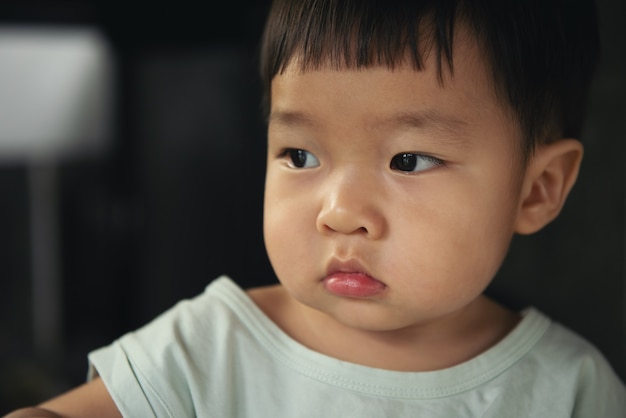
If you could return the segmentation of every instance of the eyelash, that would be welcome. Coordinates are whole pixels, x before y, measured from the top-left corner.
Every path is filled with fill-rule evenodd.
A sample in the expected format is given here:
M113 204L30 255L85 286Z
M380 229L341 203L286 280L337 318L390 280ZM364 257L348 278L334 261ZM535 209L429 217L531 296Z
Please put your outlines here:
M390 168L406 173L419 172L428 170L446 165L445 161L435 157L428 155L421 154L412 152L405 152L394 155L390 163ZM425 161L429 164L432 166L419 170L415 171L420 161ZM406 163L407 162L414 167L408 170L401 169L399 166L400 162Z
M393 156L390 163L390 168L405 173L421 172L446 165L445 161L433 156L412 152L403 152ZM293 168L310 168L319 166L319 160L311 153L305 150L296 148L284 148L276 157L280 159L289 159L289 165ZM432 166L418 170L415 170L420 162L424 161ZM306 167L307 161L310 156L314 159L313 167ZM304 157L302 162L296 162L296 153L302 158ZM407 165L409 169L403 169L400 165L401 163Z
M313 168L311 167L305 167L306 164L309 157L308 156L312 157L314 160L313 164L316 164L312 167L315 167L319 165L319 160L311 153L305 150L296 148L286 148L278 154L277 158L282 159L290 159L289 164L292 168L296 168L300 169L305 168ZM304 153L304 160L301 166L295 160L295 154L300 154L301 157Z

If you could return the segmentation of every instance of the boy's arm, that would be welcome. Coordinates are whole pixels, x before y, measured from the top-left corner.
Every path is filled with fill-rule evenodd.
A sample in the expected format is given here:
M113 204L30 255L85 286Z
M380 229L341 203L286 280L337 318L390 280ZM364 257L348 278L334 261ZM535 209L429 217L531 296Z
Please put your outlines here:
M4 418L60 418L87 417L118 418L122 416L119 411L101 379L97 378L57 397L43 403L35 408L25 408L17 410L5 416Z

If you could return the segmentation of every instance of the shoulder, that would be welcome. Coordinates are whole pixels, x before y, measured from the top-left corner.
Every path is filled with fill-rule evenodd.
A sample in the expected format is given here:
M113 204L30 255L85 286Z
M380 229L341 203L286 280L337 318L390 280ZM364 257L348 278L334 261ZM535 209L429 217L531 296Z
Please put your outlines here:
M227 359L232 356L233 336L249 335L240 311L253 310L253 304L238 285L227 277L220 277L209 284L204 292L193 298L181 301L143 327L123 336L112 344L89 353L90 376L101 376L117 405L124 406L122 413L129 416L142 416L141 412L152 409L162 412L163 416L189 416L194 409L192 399L207 391L209 383L216 383L208 378L208 373L217 376L231 362Z
M202 292L191 298L181 300L140 328L123 336L119 341L145 341L152 350L162 342L164 346L169 346L167 339L172 339L179 343L195 340L210 328L218 327L220 321L229 319L233 314L233 305L246 294L229 277L223 276L211 281ZM208 322L206 318L212 318Z
M593 369L600 370L612 369L603 355L591 342L572 330L556 322L552 322L534 351L536 356L544 358L556 366L567 366L568 369L576 368L578 374L583 377Z
M187 346L185 350L208 342L207 336L227 332L228 329L241 321L241 313L253 305L243 290L232 280L224 275L210 282L203 292L192 298L182 300L141 328L124 336L119 340L127 344L141 343L147 351L154 352L155 348L172 349L177 346Z
M596 347L583 337L566 327L558 323L552 322L536 345L528 354L521 364L529 371L534 371L533 384L542 387L551 397L562 396L566 390L573 398L574 411L573 416L626 416L626 388L604 356Z

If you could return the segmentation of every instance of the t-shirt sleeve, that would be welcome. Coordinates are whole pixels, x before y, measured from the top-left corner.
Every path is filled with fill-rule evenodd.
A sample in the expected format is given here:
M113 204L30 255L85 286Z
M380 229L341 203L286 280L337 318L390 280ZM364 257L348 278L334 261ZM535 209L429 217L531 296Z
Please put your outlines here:
M202 329L211 325L211 304L215 301L208 290L211 286L205 292L193 299L182 301L139 330L126 334L112 344L89 353L89 369L88 378L100 376L123 416L142 416L173 417L194 416L192 393L189 384L203 378L197 374L205 372L195 363L198 352L210 349L203 336L209 334Z
M160 396L151 388L149 380L132 362L125 351L122 343L117 341L109 346L101 348L89 354L89 368L88 379L91 380L97 376L101 378L123 416L152 416L156 417L165 416L175 416L167 406L167 401L154 403L154 399Z

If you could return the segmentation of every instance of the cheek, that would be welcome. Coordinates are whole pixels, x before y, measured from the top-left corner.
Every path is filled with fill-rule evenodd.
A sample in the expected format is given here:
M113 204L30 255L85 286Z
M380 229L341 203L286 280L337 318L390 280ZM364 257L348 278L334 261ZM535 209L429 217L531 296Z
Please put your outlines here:
M265 246L271 263L275 270L277 265L285 264L281 260L287 256L283 250L285 242L291 239L293 223L289 218L281 215L281 208L277 206L278 200L269 183L266 187L264 206L263 227Z
M463 232L462 225L456 224L455 233L443 233L436 226L422 232L433 234L421 240L410 247L405 246L385 258L390 261L395 260L386 264L388 268L387 273L403 294L402 298L408 298L425 311L440 314L457 310L479 296L485 289L501 264L507 243L503 240L499 246L485 245L474 237L475 232L472 227ZM405 240L412 237L404 232ZM442 222L451 220L445 219L438 219ZM448 221L448 225L454 224Z
M404 277L411 277L410 272L414 272L421 277L421 286L427 285L435 293L446 290L460 293L481 291L494 276L503 260L513 234L514 206L511 199L500 193L482 192L478 189L459 184L456 188L435 187L431 190L423 190L422 197L429 197L415 200L403 213L397 213L395 217L394 229L398 235L396 259L396 269L408 269Z
M308 207L300 203L304 200L290 193L284 193L279 185L268 182L265 193L264 214L264 220L263 224L265 245L269 259L279 279L293 275L305 267L306 256L312 253L315 244L312 240L311 225L316 225Z
M514 211L507 194L501 194L505 198L491 199L485 197L475 204L471 214L465 221L457 227L457 237L455 253L460 255L463 264L474 271L476 275L486 281L485 286L493 278L499 269L508 250L513 235L514 219Z

